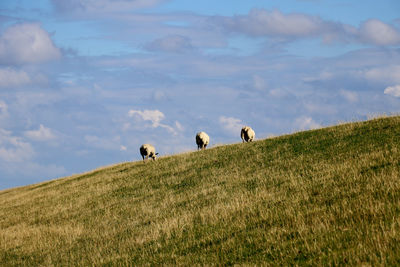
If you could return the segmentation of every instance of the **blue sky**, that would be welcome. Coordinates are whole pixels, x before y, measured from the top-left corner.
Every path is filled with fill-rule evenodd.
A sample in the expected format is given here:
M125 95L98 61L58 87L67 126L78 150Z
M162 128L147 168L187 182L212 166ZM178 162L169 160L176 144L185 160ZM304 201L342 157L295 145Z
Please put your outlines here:
M279 1L242 0L224 1L148 0L37 0L0 1L0 189L30 184L86 171L115 163L140 160L139 148L142 143L152 143L162 156L196 150L195 135L197 131L206 131L210 136L211 146L240 142L240 128L248 124L256 131L256 138L263 138L386 114L399 114L400 107L400 2L396 0L366 1L283 0Z

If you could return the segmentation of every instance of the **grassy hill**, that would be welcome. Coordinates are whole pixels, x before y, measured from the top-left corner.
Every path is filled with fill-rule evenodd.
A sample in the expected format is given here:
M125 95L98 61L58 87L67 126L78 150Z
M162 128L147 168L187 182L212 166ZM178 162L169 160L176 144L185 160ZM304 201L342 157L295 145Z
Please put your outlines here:
M0 265L70 265L147 265L239 264L306 265L359 265L365 263L373 265L400 265L400 117L389 117L293 134L251 143L222 146L203 151L163 157L156 162L135 162L123 163L83 174L10 190L0 191Z

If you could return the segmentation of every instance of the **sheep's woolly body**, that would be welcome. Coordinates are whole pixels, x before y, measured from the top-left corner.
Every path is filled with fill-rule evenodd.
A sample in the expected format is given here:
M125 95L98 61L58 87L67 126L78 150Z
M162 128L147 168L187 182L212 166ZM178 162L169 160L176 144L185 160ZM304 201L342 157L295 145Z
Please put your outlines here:
M153 159L154 160L156 160L156 155L159 154L155 152L155 147L150 144L143 144L140 148L140 153L143 159L144 160L149 158L149 157Z
M243 142L249 142L253 141L255 137L255 133L253 129L251 128L252 127L246 126L242 128L241 133L241 138Z
M205 132L200 132L196 134L196 143L198 147L198 149L205 149L206 147L209 143L210 138L209 137Z

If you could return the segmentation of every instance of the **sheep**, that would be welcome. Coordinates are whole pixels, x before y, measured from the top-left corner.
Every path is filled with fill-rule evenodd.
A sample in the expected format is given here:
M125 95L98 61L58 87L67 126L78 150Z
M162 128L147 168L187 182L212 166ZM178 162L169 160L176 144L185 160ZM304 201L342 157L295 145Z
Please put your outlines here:
M150 156L155 162L156 158L156 155L158 155L158 153L155 153L155 147L150 144L143 144L140 148L140 153L143 159L144 162L145 160L145 156L147 160L148 160Z
M245 140L246 142L250 142L254 140L255 136L255 132L254 131L251 127L247 126L246 126L241 129L241 138L244 144Z
M198 147L198 151L200 149L204 150L209 143L210 138L209 137L205 132L200 132L196 134L196 143Z

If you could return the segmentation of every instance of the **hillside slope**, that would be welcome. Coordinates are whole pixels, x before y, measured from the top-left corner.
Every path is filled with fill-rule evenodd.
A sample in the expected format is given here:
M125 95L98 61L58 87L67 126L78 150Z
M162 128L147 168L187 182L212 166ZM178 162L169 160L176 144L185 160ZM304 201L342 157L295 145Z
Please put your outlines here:
M156 163L129 162L83 174L10 190L0 191L0 262L5 265L109 265L178 264L182 265L201 264L267 263L275 265L300 264L359 264L363 263L399 265L400 259L400 117L389 117L363 122L347 124L248 143L216 147L208 150L160 158Z

